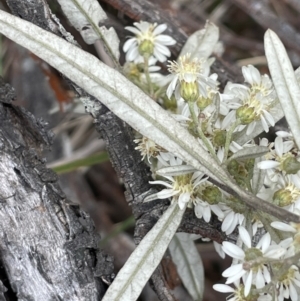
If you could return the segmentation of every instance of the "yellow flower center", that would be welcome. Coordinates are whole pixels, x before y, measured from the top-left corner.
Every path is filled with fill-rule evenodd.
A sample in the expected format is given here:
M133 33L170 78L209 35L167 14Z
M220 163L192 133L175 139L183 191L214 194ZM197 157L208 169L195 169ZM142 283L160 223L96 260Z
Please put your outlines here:
M148 159L152 157L156 157L159 153L160 152L165 152L165 150L154 142L146 137L143 136L143 138L134 140L135 143L138 143L138 145L135 149L139 150L142 156L142 160L143 159L147 156L148 156Z
M153 32L157 24L156 23L154 24L150 24L150 25L147 31L141 31L141 33L137 35L137 40L139 44L144 41L149 41L154 43L155 39L155 35L154 37Z
M192 82L196 82L199 73L203 72L203 70L202 66L205 61L204 59L199 59L195 58L191 59L190 54L186 54L186 55L179 57L179 62L173 61L174 62L169 61L168 69L170 73L177 74L179 78L180 81Z
M295 279L295 274L296 270L295 269L291 267L279 280L285 287L288 287L293 279Z
M300 196L300 191L294 184L290 183L284 188L279 190L274 193L273 199L275 203L276 204L281 207L289 205L296 201Z
M188 174L184 175L176 176L174 177L175 181L173 184L174 191L175 190L181 191L180 192L179 194L182 194L187 192L191 194L192 195L194 191L193 186L191 181L192 177L193 174Z

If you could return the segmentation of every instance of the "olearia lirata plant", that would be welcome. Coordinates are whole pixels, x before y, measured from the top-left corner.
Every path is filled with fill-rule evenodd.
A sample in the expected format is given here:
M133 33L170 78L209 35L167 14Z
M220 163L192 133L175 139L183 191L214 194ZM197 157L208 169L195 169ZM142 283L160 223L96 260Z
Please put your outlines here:
M193 209L197 217L209 223L213 215L220 221L222 231L227 235L235 233L237 237L236 243L225 241L221 245L214 242L216 250L222 257L226 254L232 258L232 265L221 274L226 278L225 284L214 284L214 290L230 294L229 301L279 300L290 299L296 301L300 299L300 275L299 271L300 249L300 210L300 108L299 104L300 86L300 71L292 68L284 47L274 32L268 30L265 35L265 50L271 76L261 75L258 69L251 65L242 67L244 83L229 83L223 88L219 87L218 74L211 74L211 66L214 61L213 52L221 53L222 45L218 42L219 30L214 24L207 22L205 28L195 33L187 40L177 60L165 62L171 57L170 48L177 42L170 36L165 34L167 24L152 24L142 21L125 28L132 34L123 46L126 62L122 68L119 62L119 40L113 28L107 29L101 25L107 17L97 0L59 0L63 10L72 24L82 35L86 43L92 44L99 40L103 43L114 68L108 66L76 46L73 39L56 20L61 33L65 40L21 19L0 10L0 32L28 49L53 66L94 98L81 97L87 112L94 116L101 106L100 102L140 133L135 141L142 158L150 166L153 176L152 184L162 188L159 192L145 196L144 202L169 198L172 202L158 221L139 244L106 292L103 301L133 301L137 299L147 281L159 263L181 222L186 208ZM255 138L261 133L266 132L285 115L290 127L284 131L277 131L275 141L269 141L265 138ZM201 300L201 288L193 299Z
M234 139L243 131L247 135L251 135L256 126L260 125L264 132L269 133L269 127L275 125L275 119L271 110L279 100L271 78L267 75L261 75L258 69L251 65L242 67L244 83L228 83L222 91L219 87L218 75L210 72L212 51L203 56L187 52L180 55L177 60L167 62L169 74L159 73L160 67L156 65L157 61L164 63L171 54L167 46L175 44L174 38L161 33L167 28L165 24L159 25L141 21L133 26L125 28L135 35L129 38L123 48L126 55L125 71L130 79L140 87L165 109L198 140L201 145L223 166L240 187L265 200L296 214L300 215L300 173L299 150L290 131L277 131L275 142L269 142L266 138L252 139L241 144ZM300 300L300 275L298 266L300 255L299 225L282 223L270 215L249 208L242 200L232 196L210 182L204 172L186 168L187 164L181 159L144 136L135 140L143 159L149 164L155 180L149 183L163 187L161 191L146 198L146 201L169 198L183 210L186 206L194 209L195 215L209 223L213 214L222 222L221 229L228 235L237 230L238 239L236 244L225 241L222 245L214 244L221 255L226 254L233 258L232 265L221 274L226 278L225 284L214 284L214 289L220 292L230 293L229 301L279 300L290 299L294 301ZM212 25L208 23L202 34ZM217 48L217 40L215 45L211 45L211 49Z

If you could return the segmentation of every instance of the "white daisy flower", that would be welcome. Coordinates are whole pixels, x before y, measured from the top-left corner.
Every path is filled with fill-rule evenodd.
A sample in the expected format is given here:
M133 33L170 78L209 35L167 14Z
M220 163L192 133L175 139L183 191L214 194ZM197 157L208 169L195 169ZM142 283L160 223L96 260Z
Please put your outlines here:
M252 284L254 284L257 289L264 287L266 283L270 283L271 279L270 273L267 265L259 262L262 257L267 258L277 259L284 255L286 251L286 249L274 244L271 245L271 238L269 233L267 233L261 238L256 247L252 247L251 242L251 237L245 228L240 226L239 229L239 236L245 246L245 250L234 244L229 242L223 242L223 251L228 255L237 260L237 263L225 270L222 275L228 278L226 284L232 283L242 278L245 286L245 296L249 295Z
M298 301L299 299L299 294L297 290L298 289L299 291L300 285L300 275L298 267L297 267L293 265L289 269L285 275L280 280L276 285L277 290L279 291L278 296L278 301L282 301L285 299L289 299L289 298L293 301Z
M294 175L278 176L278 181L275 187L274 186L275 191L273 197L273 203L288 210L289 211L297 214L297 211L300 210L300 177L296 174Z
M284 141L282 137L278 136L275 140L274 145L270 146L274 146L266 156L267 161L266 159L258 163L258 168L268 170L268 175L271 181L278 182L278 172L283 172L284 174L289 173L296 173L300 168L300 163L295 156L294 142L290 140Z
M199 186L197 190L196 197L193 199L195 215L199 218L203 218L206 222L209 222L211 218L212 212L221 220L224 218L224 215L221 208L220 209L219 202L221 201L222 197L222 191L217 187L207 182Z
M199 171L195 172L176 176L172 176L164 175L167 181L158 180L149 182L150 184L159 185L167 187L161 191L157 193L147 197L145 201L149 201L155 199L163 199L172 197L172 201L177 202L180 209L184 209L187 203L194 200L195 196L196 189L198 186L206 181L208 177L204 177L204 173ZM176 162L169 162L172 164L169 166L176 166Z
M155 142L148 138L144 136L142 138L136 139L133 141L139 145L134 149L139 150L142 156L142 160L144 160L146 156L150 165L151 163L150 161L151 157L156 157L158 156L160 152L166 152L163 148L156 144Z
M300 225L296 223L292 223L288 224L282 222L276 221L271 223L271 226L276 229L285 232L290 232L292 235L292 240L290 241L287 239L280 243L283 245L287 248L287 253L286 257L294 255L300 251Z
M166 61L171 54L170 50L166 46L174 45L176 42L171 36L160 34L166 30L167 26L166 24L157 25L156 23L153 24L143 21L133 23L135 27L131 26L124 27L129 31L136 35L127 40L123 46L123 50L126 54L126 61L132 61L136 63L143 62L143 56L146 55L149 57L154 56L158 61L162 62Z
M237 128L238 131L242 130L246 125L247 127L246 135L248 135L252 133L258 121L260 121L265 131L269 132L269 125L274 126L275 122L273 116L269 113L272 102L276 99L276 94L271 81L267 75L261 76L258 70L254 66L242 67L242 69L245 80L251 87L248 87L244 85L228 83L225 89L224 93L232 97L231 101L229 98L228 104L233 110L225 117L223 126L227 127L237 119L240 119L242 125Z
M175 98L180 100L181 96L185 101L196 100L200 95L207 97L207 92L206 85L215 90L218 84L216 80L216 75L209 76L210 68L210 61L205 59L191 58L191 54L187 54L179 57L178 62L174 61L169 63L169 72L173 74L173 78L168 87L166 93L169 99L175 91Z
M214 290L218 291L222 293L232 293L225 299L228 301L244 301L248 300L247 296L245 296L244 292L245 288L243 284L235 283L234 282L235 288L225 284L217 284L213 285ZM265 301L271 301L272 297L268 294L255 294L257 295L252 295L250 300Z
M252 94L256 94L258 93L265 97L270 96L270 94L274 100L275 96L275 92L272 81L271 80L268 75L261 75L258 69L251 65L247 65L249 66L243 66L242 68L242 72L246 83L247 82L250 86L251 92Z

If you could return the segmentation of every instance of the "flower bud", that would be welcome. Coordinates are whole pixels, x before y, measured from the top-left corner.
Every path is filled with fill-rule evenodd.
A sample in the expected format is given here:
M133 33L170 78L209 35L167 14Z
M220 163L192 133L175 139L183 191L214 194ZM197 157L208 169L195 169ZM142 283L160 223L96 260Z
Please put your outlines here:
M199 90L198 85L196 81L191 82L187 82L183 80L182 80L180 84L180 94L183 99L187 102L191 101L195 101L198 99L199 95Z
M139 53L141 56L145 56L150 57L152 54L153 56L154 49L154 45L152 41L145 39L139 44L138 49Z
M225 146L226 140L226 131L224 130L215 130L213 134L213 138L212 139L213 145L217 147L224 146Z
M197 100L196 105L197 103L197 105L200 110L201 111L202 111L208 106L212 103L212 99L210 98L206 98L202 96L200 96Z
M236 118L239 119L240 119L241 123L244 125L250 124L252 122L256 119L255 109L251 107L247 106L242 106L236 110Z
M218 204L221 199L222 195L221 192L218 187L214 186L207 186L202 192L201 198L208 203L212 205L214 204Z
M288 174L296 174L300 169L300 164L295 157L287 157L282 163L282 170L283 170Z
M282 207L290 205L292 203L293 199L292 195L290 191L283 188L275 192L273 196L273 201L277 206Z

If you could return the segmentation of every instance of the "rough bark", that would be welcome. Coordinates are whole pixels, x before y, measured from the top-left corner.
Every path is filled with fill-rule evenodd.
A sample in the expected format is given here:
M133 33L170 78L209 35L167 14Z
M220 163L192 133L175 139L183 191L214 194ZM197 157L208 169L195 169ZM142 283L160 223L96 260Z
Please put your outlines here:
M0 252L2 264L5 268L12 288L19 300L100 300L105 290L105 286L100 277L109 278L112 272L111 258L104 256L98 248L100 237L96 232L89 216L79 210L78 207L69 205L66 201L63 193L57 183L57 175L45 167L45 161L42 157L42 150L51 144L52 136L48 133L42 120L35 119L33 115L20 108L10 104L13 97L13 91L1 81L0 86L1 101L0 106L0 139L1 143L0 172L1 181L0 192L0 237L1 241Z

